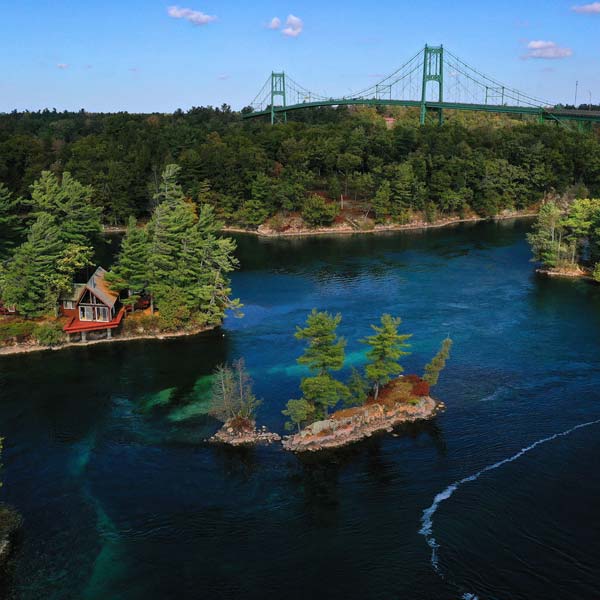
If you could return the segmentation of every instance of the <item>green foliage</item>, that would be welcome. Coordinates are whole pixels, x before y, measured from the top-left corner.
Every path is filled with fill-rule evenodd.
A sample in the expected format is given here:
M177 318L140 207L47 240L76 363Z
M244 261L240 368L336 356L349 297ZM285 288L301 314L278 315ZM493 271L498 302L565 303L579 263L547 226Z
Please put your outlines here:
M534 259L541 262L547 267L552 268L573 266L589 262L593 264L600 259L600 199L577 199L569 206L563 210L553 202L549 202L542 206L528 239L534 255Z
M358 405L364 405L369 395L370 388L369 383L361 373L357 369L353 368L351 374L348 384L348 389L349 393L348 400L348 404L353 406Z
M449 337L443 341L439 351L434 357L431 362L426 365L423 380L427 382L431 388L438 383L438 381L440 372L445 368L446 361L448 360L453 342Z
M243 227L250 228L256 228L265 222L269 215L269 210L263 200L253 199L245 201L234 215L234 221Z
M33 336L40 345L45 346L55 346L60 345L65 342L65 335L59 322L49 322L45 323L41 323L36 325L33 331Z
M29 338L32 334L35 327L35 323L31 322L18 321L12 319L8 320L0 320L0 344L5 344L11 342L21 342Z
M4 184L0 182L0 261L7 258L11 249L16 245L22 233L22 229L18 212L19 210L19 201L15 199L10 191Z
M318 418L327 414L329 408L335 406L339 401L348 398L349 392L345 385L333 378L331 372L340 370L344 366L346 341L342 338L338 338L336 330L341 320L340 314L334 316L327 312L319 312L314 308L307 318L305 328L297 327L295 335L296 339L308 342L304 354L297 359L298 363L307 367L315 375L302 379L301 386L304 399L314 407L314 415Z
M312 226L323 226L330 225L339 213L339 209L338 205L327 201L317 194L310 194L304 201L302 207L302 217L306 222Z
M106 276L107 281L113 290L120 292L127 290L128 296L122 303L134 305L139 298L142 291L147 289L149 280L148 263L148 234L146 228L137 226L136 217L131 217L124 237L121 244L121 248L114 267Z
M256 411L260 403L255 396L252 390L252 382L246 369L244 359L238 359L232 366L224 365L219 365L214 373L211 394L211 403L209 413L216 418L223 422L235 419L254 420Z
M378 189L372 203L372 207L375 213L376 219L379 222L383 222L387 216L391 214L391 187L389 181L385 180Z
M404 368L399 364L398 359L409 354L405 349L411 346L406 342L413 334L401 334L397 331L401 323L401 318L395 318L388 314L384 314L381 318L381 326L371 325L375 333L361 341L371 347L367 354L368 363L365 370L366 377L373 386L375 399L377 399L380 387L388 383L392 377L401 374Z
M600 282L600 262L599 262L597 263L596 264L593 273L593 277L595 281Z
M289 418L285 425L286 430L290 431L297 427L298 432L300 432L302 426L310 420L314 412L314 407L308 400L301 398L303 399L292 399L287 402L286 407L281 413Z
M207 205L197 206L185 198L176 178L180 170L174 165L169 165L163 174L160 189L154 197L162 203L157 205L147 226L139 228L133 218L130 222L117 262L107 277L111 286L118 291L128 290L129 297L125 302L134 303L142 292L150 294L160 313L160 328L167 330L179 329L190 323L198 325L216 325L222 321L226 308L237 310L240 306L238 301L230 299L229 273L237 267L238 262L234 255L236 243L229 238L221 238L218 233L222 225L216 218L213 206Z

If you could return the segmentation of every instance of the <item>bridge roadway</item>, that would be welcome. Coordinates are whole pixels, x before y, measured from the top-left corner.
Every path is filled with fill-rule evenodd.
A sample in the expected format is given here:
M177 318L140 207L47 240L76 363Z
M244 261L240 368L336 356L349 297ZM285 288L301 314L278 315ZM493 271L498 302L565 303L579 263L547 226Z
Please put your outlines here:
M557 121L566 120L584 122L595 122L600 123L600 111L570 110L560 108L548 107L519 106L441 102L428 102L425 103L427 110L436 110L443 109L482 112L517 114L536 116L540 120L553 120ZM362 105L371 106L396 106L420 108L422 105L421 101L409 100L342 98L299 103L285 106L274 106L274 113L283 113L308 108L328 106ZM271 109L243 114L245 119L271 115Z

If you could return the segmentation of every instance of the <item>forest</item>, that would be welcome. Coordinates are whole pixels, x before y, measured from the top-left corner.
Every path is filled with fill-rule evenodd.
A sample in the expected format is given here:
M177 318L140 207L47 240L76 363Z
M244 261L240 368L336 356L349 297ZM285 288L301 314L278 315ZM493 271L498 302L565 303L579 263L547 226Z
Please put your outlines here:
M27 212L22 207L31 196L32 185L44 170L61 177L65 172L93 190L92 201L104 225L125 225L132 216L147 222L155 206L163 170L168 163L180 165L178 180L186 197L200 205L211 204L218 218L227 224L254 229L275 215L299 213L309 225L329 224L336 218L340 198L359 204L374 222L407 222L419 211L429 222L444 215L474 214L490 217L503 211L532 207L548 194L571 192L579 197L600 196L600 137L597 130L581 131L571 127L483 115L450 115L443 128L432 124L420 128L409 108L392 112L367 108L332 108L296 112L285 125L272 126L261 120L242 120L242 114L225 105L219 108L199 107L170 114L98 114L46 111L0 114L0 181L7 191L0 206L0 228L4 212ZM383 117L395 117L392 128Z

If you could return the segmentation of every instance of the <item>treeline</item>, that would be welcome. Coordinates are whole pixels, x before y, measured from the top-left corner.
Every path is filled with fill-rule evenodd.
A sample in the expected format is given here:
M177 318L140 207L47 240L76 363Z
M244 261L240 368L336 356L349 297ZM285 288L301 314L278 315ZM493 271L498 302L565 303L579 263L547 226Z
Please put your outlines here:
M105 224L125 224L131 216L147 220L155 206L162 171L167 164L177 163L182 167L178 180L186 197L199 204L210 204L223 222L254 228L276 213L303 212L314 225L334 219L335 211L324 205L343 196L364 205L364 211L377 221L405 221L417 210L430 217L473 211L487 217L505 209L523 209L541 200L550 191L561 193L575 186L586 189L589 195L600 195L600 142L596 132L580 132L559 126L511 120L451 120L443 127L419 127L414 119L400 117L393 128L388 129L380 111L372 109L325 109L299 112L289 124L273 127L261 121L241 121L241 115L225 105L220 108L195 108L166 115L104 114L40 112L0 115L0 179L16 199L29 197L32 184L45 169L59 176L68 171L81 185L93 187L93 203Z
M532 231L528 237L535 259L548 269L566 273L583 270L589 272L600 283L600 199L577 199L571 203L564 205L551 201L542 206Z
M197 328L220 324L228 307L237 311L239 303L230 299L229 273L237 267L234 240L218 235L222 226L210 205L198 205L187 198L178 182L179 166L171 164L164 169L152 198L155 207L147 224L140 226L132 216L115 264L106 277L112 289L122 295L123 304L133 308L142 297L150 302L152 313L158 307L157 326L163 330L174 330L190 326ZM102 243L101 209L93 203L94 188L78 181L67 171L60 177L49 171L45 171L32 185L30 197L17 202L7 188L0 184L0 306L15 308L19 316L27 319L57 316L60 298L72 296L74 282L80 281L87 268L93 266L96 247ZM31 328L24 330L22 324L10 322L8 338L14 333L31 333ZM41 333L44 339L53 343L60 341L60 327L53 327L54 334ZM23 212L17 215L13 209L17 203Z

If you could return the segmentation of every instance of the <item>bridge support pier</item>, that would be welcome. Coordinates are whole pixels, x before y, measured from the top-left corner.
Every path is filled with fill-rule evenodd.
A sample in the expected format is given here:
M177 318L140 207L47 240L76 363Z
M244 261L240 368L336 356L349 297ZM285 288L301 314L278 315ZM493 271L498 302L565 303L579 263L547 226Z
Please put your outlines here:
M272 125L278 122L287 123L287 112L279 112L275 110L275 101L276 97L281 97L282 101L282 105L285 109L286 105L286 95L285 74L284 72L278 73L272 72L271 79L271 104L270 102L271 122Z
M444 54L443 46L435 47L429 47L427 44L424 49L423 74L420 115L420 124L424 125L426 121L427 111L427 83L432 82L437 83L438 95L437 102L443 103L443 76ZM438 122L441 126L444 121L443 108L438 108Z

